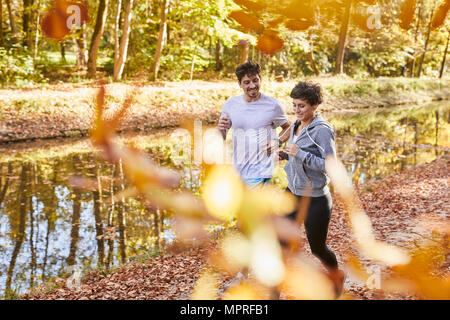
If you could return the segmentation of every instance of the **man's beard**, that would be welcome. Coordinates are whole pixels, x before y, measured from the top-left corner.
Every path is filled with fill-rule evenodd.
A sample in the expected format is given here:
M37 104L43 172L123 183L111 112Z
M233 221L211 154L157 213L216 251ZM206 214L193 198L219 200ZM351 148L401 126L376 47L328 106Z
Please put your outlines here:
M257 89L249 90L248 89L247 93L249 96L254 97L258 96L259 92L259 88L255 88Z

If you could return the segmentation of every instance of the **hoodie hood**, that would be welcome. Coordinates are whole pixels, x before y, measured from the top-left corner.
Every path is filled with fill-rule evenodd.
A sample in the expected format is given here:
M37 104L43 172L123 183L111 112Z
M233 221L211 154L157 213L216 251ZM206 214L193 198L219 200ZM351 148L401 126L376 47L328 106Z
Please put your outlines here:
M315 127L319 125L323 125L327 127L332 130L333 130L333 128L330 123L327 122L321 115L322 114L317 114L311 123L306 127L308 131ZM300 124L301 124L301 121L299 120L294 121L293 132L295 132Z

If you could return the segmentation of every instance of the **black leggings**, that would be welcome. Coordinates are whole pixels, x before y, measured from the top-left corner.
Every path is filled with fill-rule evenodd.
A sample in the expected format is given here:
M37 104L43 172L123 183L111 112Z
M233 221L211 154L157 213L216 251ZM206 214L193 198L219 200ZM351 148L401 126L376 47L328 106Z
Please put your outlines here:
M305 228L308 241L310 245L311 251L315 256L319 258L324 265L329 269L336 269L338 266L336 256L333 251L328 248L326 241L329 223L331 218L332 206L332 199L330 194L319 197L311 197L309 206L305 221ZM296 220L298 210L293 211L286 217ZM302 197L296 195L299 204ZM292 192L287 188L287 192Z

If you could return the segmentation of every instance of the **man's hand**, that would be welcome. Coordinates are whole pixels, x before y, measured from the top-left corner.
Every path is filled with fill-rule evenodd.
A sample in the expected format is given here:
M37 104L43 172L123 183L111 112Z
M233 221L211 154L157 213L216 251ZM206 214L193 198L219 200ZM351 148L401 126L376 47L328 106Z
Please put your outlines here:
M285 150L288 155L295 156L300 148L298 145L291 143L286 146Z
M222 131L228 130L231 126L231 122L229 118L230 117L225 116L221 118L220 117L218 124L218 126L219 130L224 130Z
M278 148L278 140L270 140L272 141L267 141L267 146L266 144L267 150L267 155L270 156L273 152L274 151Z
M231 126L231 122L228 116L224 116L219 119L218 125L218 129L222 135L222 136L224 140L226 139L227 131Z

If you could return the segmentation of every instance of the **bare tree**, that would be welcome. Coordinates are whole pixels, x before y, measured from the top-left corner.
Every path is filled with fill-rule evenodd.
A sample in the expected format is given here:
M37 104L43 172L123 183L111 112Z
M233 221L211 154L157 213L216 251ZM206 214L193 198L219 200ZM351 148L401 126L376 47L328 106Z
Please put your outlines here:
M7 6L10 24L11 31L12 35L12 41L15 42L17 41L17 37L18 31L17 33L17 28L14 17L13 9L11 5L11 0L6 0L6 4Z
M99 4L97 12L97 16L95 25L92 37L89 51L88 68L88 77L93 78L96 76L97 66L97 59L98 51L103 33L106 21L108 4L108 0L99 0Z
M85 69L87 65L88 55L86 45L86 29L85 25L82 25L79 31L77 36L74 40L76 45L77 51L77 65L83 69Z
M222 48L220 39L217 39L215 51L215 70L218 71L222 70L223 68L223 64L221 58L221 52Z
M116 19L115 39L116 41L115 48L114 71L114 81L118 81L121 80L127 56L128 45L129 41L130 29L132 14L133 0L125 0L125 12L123 30L119 46L119 32L120 12L121 0L119 0L118 3Z
M33 20L33 14L32 7L34 3L34 0L23 0L23 16L22 14L23 20L22 19L23 25L24 39L23 43L29 48L31 48L33 44L31 33L31 24Z
M3 25L3 2L4 1L0 0L0 45L3 45L4 40Z
M428 26L426 37L423 51L419 64L417 75L417 77L420 77L421 75L424 59L427 52L430 34L431 34L431 24L433 17L435 7L435 3L434 2L433 7L430 13L430 17L429 21Z
M162 0L161 7L161 16L159 32L157 44L153 63L152 69L154 76L154 80L156 81L158 77L158 75L160 64L160 60L162 53L163 46L166 33L167 23L167 16L170 3L170 0Z
M448 48L450 36L450 29L448 29L447 32L448 36L447 37L446 47L445 48L441 65L440 69L439 78L442 78L445 66L447 51L448 53Z
M345 5L344 17L343 18L340 31L338 44L337 51L335 69L334 74L339 74L343 73L343 65L347 36L350 17L350 15L352 0L346 0Z

